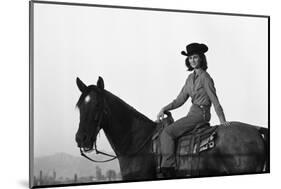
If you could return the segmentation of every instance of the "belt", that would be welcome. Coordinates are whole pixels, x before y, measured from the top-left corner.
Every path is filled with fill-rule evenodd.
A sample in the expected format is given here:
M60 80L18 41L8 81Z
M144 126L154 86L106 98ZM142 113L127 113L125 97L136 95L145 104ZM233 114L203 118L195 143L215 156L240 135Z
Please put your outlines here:
M202 109L210 108L210 106L208 105L204 105L192 104Z

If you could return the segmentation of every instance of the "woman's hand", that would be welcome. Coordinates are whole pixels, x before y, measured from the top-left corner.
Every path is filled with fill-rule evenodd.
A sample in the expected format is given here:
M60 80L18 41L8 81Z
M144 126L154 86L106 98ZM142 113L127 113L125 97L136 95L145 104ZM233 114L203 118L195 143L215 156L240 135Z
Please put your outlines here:
M165 110L161 109L157 116L157 121L155 121L159 123L164 117L164 111Z

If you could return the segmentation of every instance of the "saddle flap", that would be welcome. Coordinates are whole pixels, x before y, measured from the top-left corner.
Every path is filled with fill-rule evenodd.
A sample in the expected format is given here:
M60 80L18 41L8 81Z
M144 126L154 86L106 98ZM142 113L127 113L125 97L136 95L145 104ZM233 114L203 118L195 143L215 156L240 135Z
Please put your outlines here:
M185 136L184 136L178 139L177 146L178 147L177 154L178 155L182 156L191 154L192 150L192 145L193 147L192 143L194 142L193 140L193 136L191 135L187 135Z

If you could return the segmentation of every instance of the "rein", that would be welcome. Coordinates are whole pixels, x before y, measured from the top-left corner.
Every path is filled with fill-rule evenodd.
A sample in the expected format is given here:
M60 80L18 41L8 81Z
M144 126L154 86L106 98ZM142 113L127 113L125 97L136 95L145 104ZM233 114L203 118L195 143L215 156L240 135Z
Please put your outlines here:
M98 163L103 163L107 162L112 161L119 157L118 155L114 155L108 154L104 152L98 150L97 148L96 141L95 144L94 151L96 151L96 154L101 154L105 156L111 157L110 159L102 161L93 159L88 156L83 152L82 148L80 148L80 155L93 162ZM104 98L103 99L103 103L104 101L101 112L97 115L95 120L98 120L98 130L102 129L101 124L104 117L104 115L108 114L108 111L106 111L106 106L108 110L108 107ZM154 133L152 131L152 134L148 136L146 140L140 146L136 151L125 155L130 156L131 156L136 154L143 149L143 148L147 143L151 137L152 137Z
M111 159L105 160L103 161L95 160L89 157L85 154L81 148L80 149L81 156L82 156L89 160L93 162L100 163L108 162L113 160L117 158L117 156L115 156L105 153L99 151L98 152L96 148L96 154L99 154L100 152L100 154L112 157Z

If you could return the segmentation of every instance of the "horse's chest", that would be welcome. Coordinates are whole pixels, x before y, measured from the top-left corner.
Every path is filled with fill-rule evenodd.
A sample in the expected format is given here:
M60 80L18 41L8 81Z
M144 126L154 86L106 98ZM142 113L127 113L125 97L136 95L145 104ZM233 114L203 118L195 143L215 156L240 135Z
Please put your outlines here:
M148 170L150 170L152 166L153 166L153 157L151 156L133 156L131 157L124 157L119 159L120 167L121 171L123 175L130 175L134 178L140 177L140 176L144 175L148 175L147 169ZM133 175L135 176L132 176Z

